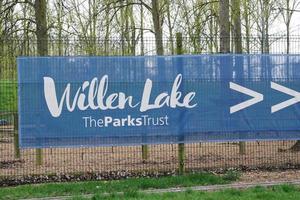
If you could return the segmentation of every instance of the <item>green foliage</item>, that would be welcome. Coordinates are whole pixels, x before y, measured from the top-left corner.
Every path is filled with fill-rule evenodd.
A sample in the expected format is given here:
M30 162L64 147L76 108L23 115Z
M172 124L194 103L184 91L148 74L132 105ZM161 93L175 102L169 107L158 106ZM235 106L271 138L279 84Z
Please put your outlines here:
M0 112L5 112L10 111L14 112L17 111L17 83L13 81L4 80L0 80Z

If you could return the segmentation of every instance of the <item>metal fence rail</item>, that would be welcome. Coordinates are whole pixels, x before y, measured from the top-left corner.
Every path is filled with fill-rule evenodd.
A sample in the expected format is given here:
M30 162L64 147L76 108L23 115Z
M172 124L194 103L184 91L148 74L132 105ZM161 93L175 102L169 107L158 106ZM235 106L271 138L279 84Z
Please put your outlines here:
M36 42L19 39L1 40L0 57L0 178L11 177L16 178L31 175L97 173L124 171L129 173L134 172L177 172L179 163L178 145L172 144L150 145L146 148L147 155L145 158L145 149L141 146L98 147L88 148L57 148L35 149L19 149L18 145L17 124L17 85L16 56L36 55ZM215 170L233 168L247 169L252 168L287 168L300 166L300 149L291 148L296 141L257 141L255 142L246 142L241 150L241 144L232 142L228 143L197 143L185 145L184 160L186 170ZM141 49L141 42L137 41L134 47L126 41L118 39L102 40L79 40L59 41L49 39L49 55L151 55L155 54L155 43L153 39L144 40L144 50ZM183 38L183 53L188 54L211 53L217 52L217 44L212 44L211 38ZM269 53L286 53L286 38L282 36L269 36ZM248 50L245 42L243 44L245 53L261 53L261 41L259 37L252 37L242 41L250 42ZM290 36L290 53L300 53L300 36ZM165 54L174 54L175 40L164 39Z

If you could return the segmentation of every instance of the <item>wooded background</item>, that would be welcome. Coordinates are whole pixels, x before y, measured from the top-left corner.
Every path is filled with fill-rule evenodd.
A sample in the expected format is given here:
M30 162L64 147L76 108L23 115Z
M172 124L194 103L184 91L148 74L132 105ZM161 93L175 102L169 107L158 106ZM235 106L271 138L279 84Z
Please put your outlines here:
M74 54L101 55L116 55L175 54L175 37L177 32L181 32L183 36L188 38L185 47L189 49L188 53L251 53L255 47L256 53L270 53L270 39L276 35L284 35L286 39L285 44L280 53L287 53L291 52L290 41L291 29L299 29L296 23L291 26L294 14L298 12L299 0L172 0L47 0L0 0L0 54L2 59L10 59L14 56L23 55L67 55ZM270 33L270 29L275 29L283 26L285 30L279 29ZM78 50L80 45L80 52L74 52L74 48ZM153 48L149 48L149 42Z

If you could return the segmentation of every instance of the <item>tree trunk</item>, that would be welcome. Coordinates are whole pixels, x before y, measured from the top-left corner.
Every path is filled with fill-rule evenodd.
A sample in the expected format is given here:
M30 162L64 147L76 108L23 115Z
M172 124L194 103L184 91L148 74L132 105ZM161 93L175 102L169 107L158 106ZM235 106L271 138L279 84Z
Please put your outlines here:
M209 21L209 25L208 23L209 29L209 34L208 49L210 53L213 53L213 47L214 41L213 42L214 38L213 37L214 33L214 29L213 31L214 25L214 19L212 16ZM211 3L210 6L210 15L213 16L214 14L214 3Z
M124 10L123 20L125 21L121 22L125 24L125 27L123 31L125 42L124 40L125 47L126 45L125 49L125 53L126 55L130 54L130 43L131 41L129 31L129 17L130 13L129 12L129 7L131 6L126 6ZM129 4L129 2L130 1L126 0L126 4Z
M104 55L109 55L109 41L110 25L110 14L109 16L110 10L110 4L108 0L106 0L105 3L106 4L105 7L105 27L106 25L105 32L104 51Z
M120 32L121 38L121 48L122 56L126 55L125 54L125 35L124 31L125 33L124 28L125 22L124 18L125 18L124 14L124 10L122 7L120 10L120 28L121 34ZM120 1L120 6L123 7L123 1Z
M184 142L178 144L178 159L179 163L178 171L179 175L183 175L185 172L185 146ZM182 37L182 33L176 33L176 54L178 55L182 55L183 53ZM180 141L184 141L184 134L180 134L179 142ZM179 62L179 66L182 66L182 61L180 58ZM184 113L181 117L179 118L183 118ZM182 131L182 127L180 127L181 132Z
M249 5L248 0L244 0L243 9L244 7L244 13L245 27L246 43L246 51L249 55L250 51L250 23L249 14L250 16L249 11Z
M39 56L46 56L48 53L48 43L47 24L47 15L46 17L47 0L35 0L34 8L35 10L36 29L37 45L37 52Z
M87 43L88 43L88 51L89 55L95 55L97 54L96 47L96 5L95 0L89 0L88 3L89 21L89 35Z
M262 53L268 54L269 52L269 23L270 13L269 8L270 10L269 0L265 0L262 2L261 25L262 32L261 49Z
M58 55L61 56L63 54L62 49L62 25L63 27L62 18L62 8L63 10L62 3L63 3L62 0L59 0L58 3L58 9L57 7L58 11L57 10L58 14L58 22L57 20L58 28Z
M162 20L159 11L159 0L151 0L152 8L152 16L154 28L155 35L156 51L157 55L163 55L164 53L163 48L162 31Z
M220 53L229 53L230 51L230 29L229 10L229 0L220 0L219 3L219 17L220 35Z
M48 38L47 29L48 31L47 24L47 18L46 14L47 10L47 0L35 0L34 8L35 10L36 31L37 43L37 52L39 56L47 56L48 54ZM41 165L42 163L42 149L36 149L36 161L37 165Z
M93 51L93 55L97 55L97 34L96 30L97 22L97 5L95 0L93 0L92 15L92 30L93 30L92 34L92 38L93 44L92 43Z
M292 13L289 13L294 11L290 11L290 0L286 0L286 15L285 19L286 23L286 49L287 54L289 54L290 47L288 46L290 46L289 41L290 43L290 25L291 17Z
M266 23L265 32L265 40L264 49L264 53L269 54L269 48L270 50L269 43L269 24L267 19Z
M290 29L289 31L290 27L290 22L289 22L286 24L287 28L286 26L287 30L286 31L287 33L286 38L287 36L286 41L286 53L289 54L290 52Z
M241 54L243 53L242 48L241 22L240 10L240 0L232 0L233 22L234 43L234 49L236 54ZM240 141L239 144L239 152L242 156L243 155L246 153L246 143L242 141ZM242 65L243 65L243 61L241 58L237 58L235 64L235 65L239 65L236 67L239 68L241 64Z
M168 0L167 5L167 17L168 23L169 35L170 39L169 39L171 51L171 54L174 55L174 50L173 35L173 28L171 22L171 18L170 5L171 1L169 0Z
M130 11L129 17L130 19L130 26L131 30L130 31L131 35L131 39L130 52L131 55L135 55L136 54L135 49L136 51L136 28L134 14L133 6L131 6L129 11Z
M234 45L235 53L241 54L242 52L242 45L241 24L240 7L240 0L232 0L233 8L233 25L234 41Z
M144 19L143 6L141 3L140 10L141 25L140 30L141 40L141 44L140 49L141 47L140 52L141 50L141 56L144 56L144 32L143 28L144 30L144 26L143 22L144 24L143 17Z

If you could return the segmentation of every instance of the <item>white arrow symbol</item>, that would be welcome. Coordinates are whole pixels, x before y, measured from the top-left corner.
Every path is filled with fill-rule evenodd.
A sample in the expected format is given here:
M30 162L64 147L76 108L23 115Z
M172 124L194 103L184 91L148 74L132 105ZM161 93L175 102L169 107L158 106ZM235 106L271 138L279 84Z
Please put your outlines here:
M300 93L296 91L278 84L273 82L271 82L271 88L289 95L294 97L290 99L275 105L271 107L271 113L273 113L285 108L292 105L297 103L300 102Z
M254 98L252 98L248 100L238 104L230 107L230 114L234 113L241 110L253 105L259 102L263 101L263 94L261 94L259 93L244 87L239 85L232 82L230 82L230 89L232 89L234 90L253 97Z

